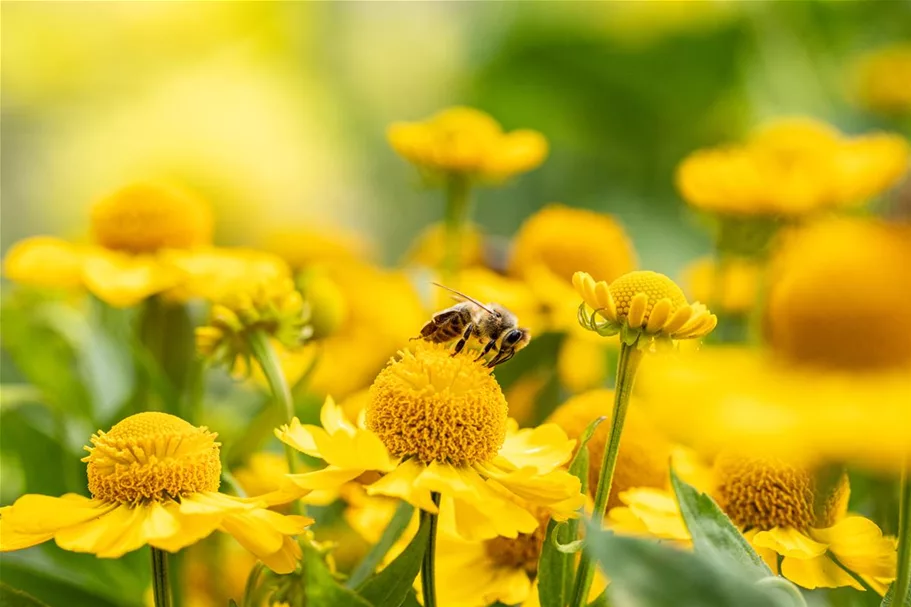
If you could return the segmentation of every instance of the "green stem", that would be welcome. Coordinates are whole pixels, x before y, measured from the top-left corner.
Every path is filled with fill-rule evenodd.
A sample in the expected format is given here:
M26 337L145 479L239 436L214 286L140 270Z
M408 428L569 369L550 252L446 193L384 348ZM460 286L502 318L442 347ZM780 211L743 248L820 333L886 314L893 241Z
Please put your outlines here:
M435 562L436 544L437 514L421 510L420 515L422 527L426 522L429 526L428 546L424 554L421 571L423 602L423 607L437 607L435 580ZM440 502L440 493L433 492L431 495L432 500L437 507Z
M897 575L893 588L893 605L904 606L909 597L909 590L911 590L911 463L905 462L902 473L899 508L899 536L897 567Z
M277 354L269 341L268 337L263 331L253 331L249 336L249 341L254 355L261 367L267 379L276 402L282 408L284 420L289 424L295 415L293 401L288 384L280 365ZM289 471L293 474L298 472L297 459L295 450L286 443L285 450Z
M621 348L618 362L614 404L608 441L604 453L594 500L592 519L593 524L600 527L606 508L618 455L621 436L636 373L642 354L637 345L629 346L623 344ZM570 605L574 607L582 607L587 604L587 598L595 574L595 563L589 552L585 551L581 557L574 584L572 598Z
M470 182L468 177L461 174L453 173L447 178L446 187L445 232L445 250L443 268L445 278L449 280L460 270L463 231L468 219L471 204L470 193Z
M171 607L171 596L168 577L168 569L167 554L163 551L151 546L152 575L154 603L155 607Z

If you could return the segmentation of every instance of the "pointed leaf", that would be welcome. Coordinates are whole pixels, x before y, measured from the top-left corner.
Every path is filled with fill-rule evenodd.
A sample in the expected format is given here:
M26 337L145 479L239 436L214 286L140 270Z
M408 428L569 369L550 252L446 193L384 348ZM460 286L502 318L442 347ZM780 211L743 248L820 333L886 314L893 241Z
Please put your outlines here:
M671 482L679 504L684 521L692 538L695 551L710 558L737 564L746 575L755 581L773 575L769 568L738 529L711 498L680 479L672 469L671 474Z
M39 601L30 595L14 588L4 583L0 582L0 606L5 607L47 607L46 604Z
M423 516L418 532L403 552L384 569L370 578L358 588L358 594L377 606L388 607L398 607L402 605L413 588L413 583L421 569L423 558L427 548L430 535L430 516Z
M355 588L363 582L374 572L393 545L399 540L413 517L414 507L402 500L397 508L392 518L378 541L354 570L346 584L348 588Z
M303 548L304 554L304 587L306 591L307 604L314 605L331 605L335 607L374 607L372 604L349 589L340 584L332 575L318 551L304 542Z

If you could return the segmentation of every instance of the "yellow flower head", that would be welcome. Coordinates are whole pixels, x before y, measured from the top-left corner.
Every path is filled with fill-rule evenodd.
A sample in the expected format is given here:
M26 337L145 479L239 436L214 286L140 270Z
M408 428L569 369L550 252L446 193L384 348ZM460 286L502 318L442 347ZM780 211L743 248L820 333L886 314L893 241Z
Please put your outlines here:
M232 293L254 290L259 284L278 281L291 278L290 268L282 259L272 254L252 249L242 248L216 248L212 247L191 251L169 250L158 256L162 263L177 270L181 276L180 282L173 288L164 293L165 297L172 301L184 302L196 299L202 299L211 302L217 302L230 297Z
M10 280L17 283L43 287L70 289L82 286L83 250L79 247L66 241L51 236L34 236L15 243L8 251L3 261L3 274Z
M872 521L858 516L846 516L849 493L848 477L843 471L824 481L810 470L773 459L742 456L732 452L725 452L718 457L715 464L716 488L714 492L717 502L734 523L743 529L747 538L773 571L806 588L850 586L859 589L864 589L849 572L859 576L881 594L895 575L895 540L881 536L882 532Z
M855 84L859 100L865 107L888 114L899 114L911 112L911 91L905 83L911 81L911 44L904 43L892 45L876 50L862 57L855 67Z
M289 349L298 348L311 334L308 307L290 279L283 279L256 284L252 289L229 294L219 303L213 305L208 325L196 329L197 348L202 355L237 372L249 371L252 354L250 340L252 333L262 333Z
M11 506L0 509L0 551L23 549L53 539L63 549L92 553L104 558L115 558L146 545L173 552L192 544L219 529L229 533L277 573L293 572L301 550L292 536L302 533L312 521L303 517L279 515L267 508L299 496L299 491L278 491L255 498L237 498L218 493L221 469L217 437L204 427L198 428L179 418L164 413L146 412L128 417L106 432L100 431L92 438L86 459L91 499L72 494L57 498L40 495L25 495Z
M295 271L321 263L330 263L354 261L366 258L371 248L368 242L361 235L335 227L298 227L272 231L262 244L262 249L283 258Z
M279 439L304 453L327 461L325 469L290 477L303 490L331 489L373 470L383 474L366 483L366 494L400 498L428 512L439 512L430 495L434 491L442 496L441 508L453 508L459 535L469 539L484 539L500 535L514 538L520 533L533 533L539 522L530 509L541 508L560 520L573 516L583 501L578 480L560 467L570 459L574 442L558 427L552 424L521 430L506 415L506 403L496 382L472 354L463 353L453 356L444 346L420 343L411 351L405 351L379 374L370 392L370 403L355 425L330 398L321 411L322 427L302 425L295 419L275 432Z
M634 252L630 241L624 230L611 216L584 209L577 209L558 204L551 204L538 211L523 223L513 241L508 271L513 275L523 276L526 269L535 266L542 265L566 283L571 283L574 273L582 267L596 280L612 281L620 276L633 270L636 264Z
M619 334L624 343L631 346L637 343L640 348L649 348L654 341L701 338L713 330L718 320L704 305L697 302L689 304L680 288L669 278L659 273L648 271L633 271L622 276L609 284L603 281L596 281L585 272L577 272L573 277L573 285L583 300L579 307L579 321L582 326L603 336Z
M746 216L799 216L823 209L864 203L897 183L907 170L909 155L908 143L901 136L886 134L875 134L852 138L844 136L828 125L811 119L792 118L776 121L759 129L745 144L696 151L681 162L677 172L677 186L686 202L696 208L725 215Z
M464 356L452 356L449 349L439 344L420 345L416 352L403 351L401 357L380 372L371 389L371 399L366 411L366 427L376 434L394 457L414 457L426 464L434 461L451 463L455 465L469 465L491 459L497 454L505 438L508 406L499 385L483 362Z
M93 206L91 214L92 232L97 242L105 248L133 253L149 253L168 248L187 249L212 243L213 216L209 205L190 194L173 188L151 184L135 184L126 187L99 201Z
M666 488L669 482L669 463L671 455L671 445L651 424L648 419L637 412L638 408L634 403L629 409L622 434L619 453L608 501L608 509L622 505L620 494L634 487ZM597 427L587 445L589 452L589 493L594 494L600 474L600 468L610 429L610 412L614 397L614 391L601 389L588 392L572 397L556 409L547 420L564 429L570 438L579 438L590 423L603 415L608 418Z
M313 268L298 275L296 282L305 300L309 306L311 314L311 324L313 328L313 338L318 339L325 338L339 331L345 324L349 315L349 306L346 296L337 283L323 271Z
M454 107L443 111L425 121L410 123L395 123L389 127L387 134L390 144L397 153L420 168L435 173L452 173L496 181L506 179L520 173L529 171L539 166L547 156L548 148L546 139L538 131L520 130L504 133L501 126L489 115L481 111L465 107Z
M730 314L744 315L750 312L758 298L762 268L760 264L750 259L738 258L724 259L719 269L717 260L706 257L695 261L688 265L684 271L685 291L695 300L709 302L713 307Z
M412 243L404 258L405 264L422 266L430 268L438 268L442 266L445 258L446 238L446 229L444 223L436 223L430 225L420 233ZM473 224L468 224L462 228L459 252L458 268L468 268L485 265L484 236L479 227Z

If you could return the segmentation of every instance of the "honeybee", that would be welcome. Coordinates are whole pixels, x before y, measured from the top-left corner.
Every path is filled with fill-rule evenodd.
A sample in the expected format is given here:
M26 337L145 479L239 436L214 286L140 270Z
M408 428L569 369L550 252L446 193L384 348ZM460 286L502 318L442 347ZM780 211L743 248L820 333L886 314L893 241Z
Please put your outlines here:
M445 343L458 339L452 354L458 354L473 335L485 345L475 360L480 360L493 350L496 354L487 364L488 369L510 360L515 354L529 343L531 335L528 329L517 326L518 322L517 317L505 307L495 303L483 304L465 294L436 283L432 284L452 292L460 302L451 307L436 313L423 327L419 337L413 339L422 339L435 343Z

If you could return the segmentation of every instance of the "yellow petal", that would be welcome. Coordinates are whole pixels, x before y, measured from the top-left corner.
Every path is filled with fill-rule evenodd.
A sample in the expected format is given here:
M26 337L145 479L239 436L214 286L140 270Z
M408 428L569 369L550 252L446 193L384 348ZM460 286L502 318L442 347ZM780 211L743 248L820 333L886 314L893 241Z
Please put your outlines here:
M301 452L314 457L321 457L315 442L313 435L314 432L326 432L316 426L301 424L298 418L294 417L289 424L283 425L274 431L275 436L282 442Z
M801 559L811 559L824 554L827 549L826 545L812 540L799 530L792 528L775 527L771 530L758 532L753 539L753 544L757 546L770 549L786 557Z
M894 538L883 537L882 532L878 526L868 519L858 516L847 516L831 527L823 529L811 529L810 533L816 540L829 544L829 549L845 567L857 574L887 580L895 579L896 571L896 542Z
M683 306L678 308L665 324L662 330L663 333L667 335L672 335L688 322L693 312L692 308L689 306Z
M176 520L180 527L179 531L170 536L158 538L149 538L148 543L157 548L171 552L176 552L185 547L193 544L208 536L217 529L227 512L216 509L207 509L210 514L185 514L183 505L196 496L183 497L181 505L173 501L163 503L162 507ZM194 511L192 507L186 510Z
M199 492L182 498L180 504L180 513L187 516L200 515L223 515L231 513L252 510L256 508L257 504L244 499L215 492Z
M288 475L289 480L302 489L313 491L331 489L337 489L345 483L352 480L362 474L366 470L362 469L350 469L338 468L334 466L327 466L326 468L308 473Z
M136 304L149 297L172 287L180 280L181 274L174 268L160 262L157 258L149 256L135 256L99 250L86 255L83 266L83 278L86 288L100 299L115 307L128 307Z
M775 575L780 575L778 562L779 556L774 550L755 545L753 542L754 537L760 531L757 529L752 529L743 533L743 534L766 564Z
M115 509L118 505L71 494L59 498L35 494L29 494L19 498L13 505L4 509L3 513L4 527L21 534L43 534L86 522L99 517Z
M546 473L568 462L572 455L576 441L567 437L565 431L556 424L547 423L536 427L511 432L507 430L507 436L495 460L501 467L514 469L526 467L531 467L540 473Z
M270 517L267 513L280 519L283 515L263 509L257 509L249 512L228 515L223 519L219 529L233 536L243 547L257 556L272 554L281 549L284 535L292 535L283 533L277 527L276 520Z
M298 542L290 537L286 536L283 539L282 546L279 551L266 555L258 555L261 561L269 568L276 573L281 574L289 574L295 571L298 563L302 557L302 551Z
M627 322L631 328L638 328L642 326L645 320L645 315L647 311L647 307L649 296L645 293L638 293L630 300L630 307L627 318Z
M584 497L581 493L581 483L578 478L561 469L551 471L545 474L540 474L530 467L510 471L501 469L492 463L475 465L475 469L484 476L494 480L511 492L532 504L553 509L552 514L557 518L564 518L574 516L575 512L584 502Z
M661 330L670 317L670 313L672 308L672 303L670 299L664 298L655 303L649 317L646 327L647 333L655 333Z
M329 435L324 432L311 432L322 459L332 466L347 469L376 470L385 472L392 470L396 465L385 446L378 436L371 431L352 427L352 434L342 431Z
M349 434L353 434L355 430L355 426L348 420L342 408L336 404L334 400L331 396L327 396L320 413L320 421L323 428L331 435L337 432L344 432Z
M607 283L603 281L599 281L594 286L594 290L600 314L605 318L613 322L617 322L617 312L615 303L610 293Z
M120 505L103 516L84 523L62 529L54 535L58 546L68 551L93 553L101 557L116 558L145 544L145 538L142 531L146 510L143 506L132 507L125 505Z
M793 558L785 557L782 562L781 569L782 575L796 584L808 589L821 588L852 587L863 591L863 587L846 572L825 555L821 555L811 559Z
M35 236L15 243L8 251L3 261L3 272L6 278L14 282L42 287L63 288L79 288L82 284L82 267L83 259L82 250L69 242L57 238L44 236Z
M412 458L403 462L396 468L384 476L378 481L365 488L368 495L385 495L391 497L396 497L406 501L414 506L433 513L437 513L438 509L431 499L431 493L428 489L416 487L416 482L424 470L424 466Z

